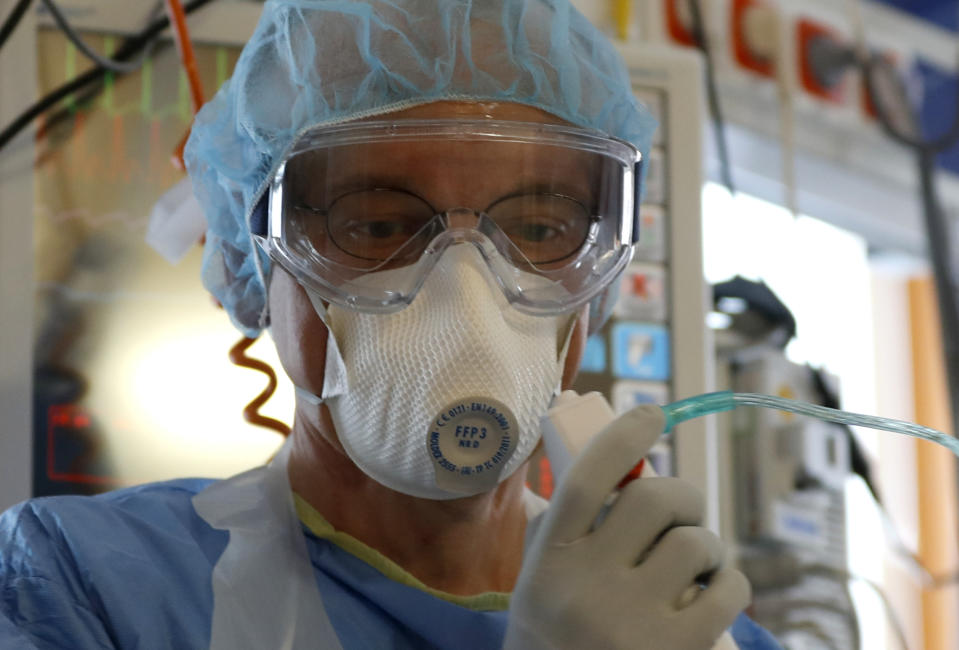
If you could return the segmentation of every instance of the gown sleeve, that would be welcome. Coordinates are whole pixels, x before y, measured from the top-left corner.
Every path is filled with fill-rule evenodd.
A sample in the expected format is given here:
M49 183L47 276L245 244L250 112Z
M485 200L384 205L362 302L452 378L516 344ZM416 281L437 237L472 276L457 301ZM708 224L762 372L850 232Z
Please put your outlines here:
M82 586L81 575L83 568L76 565L73 557L61 542L57 529L39 513L35 502L26 502L0 515L0 648L23 648L40 650L70 648L95 650L115 648L97 611L97 605L89 599Z

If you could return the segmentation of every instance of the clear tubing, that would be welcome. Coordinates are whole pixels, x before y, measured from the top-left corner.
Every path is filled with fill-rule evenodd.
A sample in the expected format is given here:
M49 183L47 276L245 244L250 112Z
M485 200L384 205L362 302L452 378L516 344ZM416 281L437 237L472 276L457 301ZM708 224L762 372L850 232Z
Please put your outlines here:
M705 394L681 400L662 407L666 415L665 433L670 432L673 427L681 422L708 414L732 410L739 406L752 406L784 411L810 416L822 420L842 424L860 426L902 434L934 442L947 448L959 458L959 441L955 438L939 431L916 424L887 418L852 413L784 398L752 393L735 393L727 391Z

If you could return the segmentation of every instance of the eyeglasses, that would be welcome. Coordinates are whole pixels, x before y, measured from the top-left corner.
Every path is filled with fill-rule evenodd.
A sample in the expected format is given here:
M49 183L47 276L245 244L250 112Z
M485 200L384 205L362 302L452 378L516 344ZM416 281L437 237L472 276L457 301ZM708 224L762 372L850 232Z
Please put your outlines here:
M293 205L294 219L315 250L335 248L345 263L381 263L393 258L394 264L402 264L422 254L422 250L407 248L399 259L395 255L412 239L417 238L425 245L443 230L460 227L477 228L481 214L492 220L522 254L526 261L534 265L554 265L576 254L588 240L591 229L600 221L576 198L555 193L540 192L509 195L496 200L480 212L460 207L440 213L425 199L411 192L388 188L373 188L348 192L336 198L325 209L305 204Z

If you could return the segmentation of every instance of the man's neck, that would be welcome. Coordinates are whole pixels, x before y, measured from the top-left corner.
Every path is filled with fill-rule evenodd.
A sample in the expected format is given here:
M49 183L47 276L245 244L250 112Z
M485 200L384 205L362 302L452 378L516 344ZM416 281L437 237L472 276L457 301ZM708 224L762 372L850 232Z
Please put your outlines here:
M335 438L319 432L333 430L324 407L322 422L312 422L298 414L289 466L291 488L318 511L337 530L348 534L383 554L428 586L456 595L470 595L491 591L511 591L520 568L526 521L523 499L526 471L525 465L491 492L467 498L443 501L416 498L389 489L369 477L351 461Z

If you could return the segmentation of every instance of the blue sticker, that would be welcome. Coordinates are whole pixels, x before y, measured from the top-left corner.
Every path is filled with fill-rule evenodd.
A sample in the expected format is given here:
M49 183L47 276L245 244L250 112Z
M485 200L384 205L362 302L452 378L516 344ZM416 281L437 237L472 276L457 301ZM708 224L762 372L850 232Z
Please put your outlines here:
M668 330L662 325L626 322L618 322L612 328L613 374L618 377L658 381L667 381L670 376L670 338Z
M638 381L626 379L614 381L611 389L612 405L615 413L623 413L637 406L647 404L654 404L661 405L669 402L669 387L667 383L660 382Z
M605 372L607 367L606 354L606 342L601 333L598 333L591 336L587 339L580 367L580 372L601 373Z

